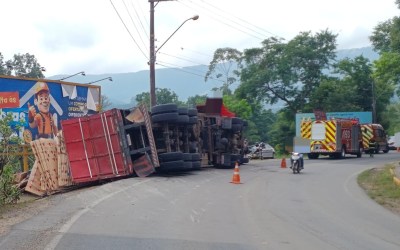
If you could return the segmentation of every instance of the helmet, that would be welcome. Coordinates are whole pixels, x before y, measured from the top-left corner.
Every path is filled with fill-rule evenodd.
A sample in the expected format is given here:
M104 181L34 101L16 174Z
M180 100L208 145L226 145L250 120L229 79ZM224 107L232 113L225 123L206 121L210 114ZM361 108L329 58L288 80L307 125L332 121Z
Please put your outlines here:
M37 82L36 84L35 93L37 94L42 91L45 91L49 92L49 90L48 85L44 82Z

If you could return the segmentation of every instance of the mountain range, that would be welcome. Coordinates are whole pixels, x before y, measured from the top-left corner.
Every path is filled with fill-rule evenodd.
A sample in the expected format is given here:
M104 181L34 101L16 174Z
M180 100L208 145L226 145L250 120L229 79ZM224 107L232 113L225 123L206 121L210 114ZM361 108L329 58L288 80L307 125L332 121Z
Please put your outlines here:
M90 75L82 76L78 75L70 78L66 81L81 83L87 83L97 81L111 76L112 82L106 79L93 84L101 86L102 95L107 96L113 107L122 108L128 108L134 106L134 101L132 102L136 95L145 92L149 92L150 87L149 80L149 70L142 70L144 71L121 73ZM204 77L208 69L207 65L199 65L180 68L166 68L156 69L156 88L166 88L176 93L180 101L186 101L189 96L202 95L212 96L212 88L221 86L222 82L215 80L210 80L205 82ZM377 59L379 55L373 51L371 47L366 47L362 48L358 48L342 50L337 50L337 60L348 58L353 58L362 55L370 60L371 62ZM67 75L56 75L47 78L54 80L69 76Z

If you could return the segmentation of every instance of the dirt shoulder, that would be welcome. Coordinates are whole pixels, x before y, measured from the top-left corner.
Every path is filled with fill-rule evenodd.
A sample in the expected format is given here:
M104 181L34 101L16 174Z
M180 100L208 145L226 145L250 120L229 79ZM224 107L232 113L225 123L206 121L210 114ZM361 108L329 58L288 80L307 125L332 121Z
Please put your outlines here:
M393 175L389 169L393 169L397 177L400 172L400 168L393 163L382 167L373 168L365 171L358 176L358 183L365 191L368 196L379 204L396 214L400 215L400 186L396 185L393 180Z
M28 193L23 193L21 196L19 201L15 204L11 204L0 207L0 235L7 233L10 228L14 225L24 221L38 214L52 204L52 196L42 198L32 195Z

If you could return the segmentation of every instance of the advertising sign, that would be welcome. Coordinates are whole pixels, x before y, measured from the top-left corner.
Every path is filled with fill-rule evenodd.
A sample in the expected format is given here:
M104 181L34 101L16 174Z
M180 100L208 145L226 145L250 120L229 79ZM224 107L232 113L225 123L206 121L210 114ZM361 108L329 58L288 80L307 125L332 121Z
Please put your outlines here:
M25 139L25 143L29 143L31 139L46 138L53 138L61 128L60 125L61 120L98 113L100 102L100 86L70 83L44 79L40 79L22 78L6 76L0 76L0 110L1 118L10 113L13 118L13 123L9 125L14 128L21 127L15 131L20 138Z

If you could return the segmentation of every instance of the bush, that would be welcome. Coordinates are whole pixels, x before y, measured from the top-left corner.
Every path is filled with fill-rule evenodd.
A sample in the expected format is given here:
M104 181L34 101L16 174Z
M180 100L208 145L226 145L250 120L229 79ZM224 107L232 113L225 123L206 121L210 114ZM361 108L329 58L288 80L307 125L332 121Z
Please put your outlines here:
M16 135L14 130L11 128L10 123L15 122L11 114L0 113L0 205L8 203L14 203L18 201L20 194L20 190L15 186L14 181L14 174L18 171L19 167L19 158L15 153L19 151L19 147L22 142L20 138ZM14 127L19 130L20 125L24 122L20 121L21 122Z
M10 164L6 164L6 166L4 166L2 175L0 177L0 205L2 205L10 203L15 203L19 200L21 192L17 185L15 185L14 180L15 176L14 178L16 172L14 167Z

